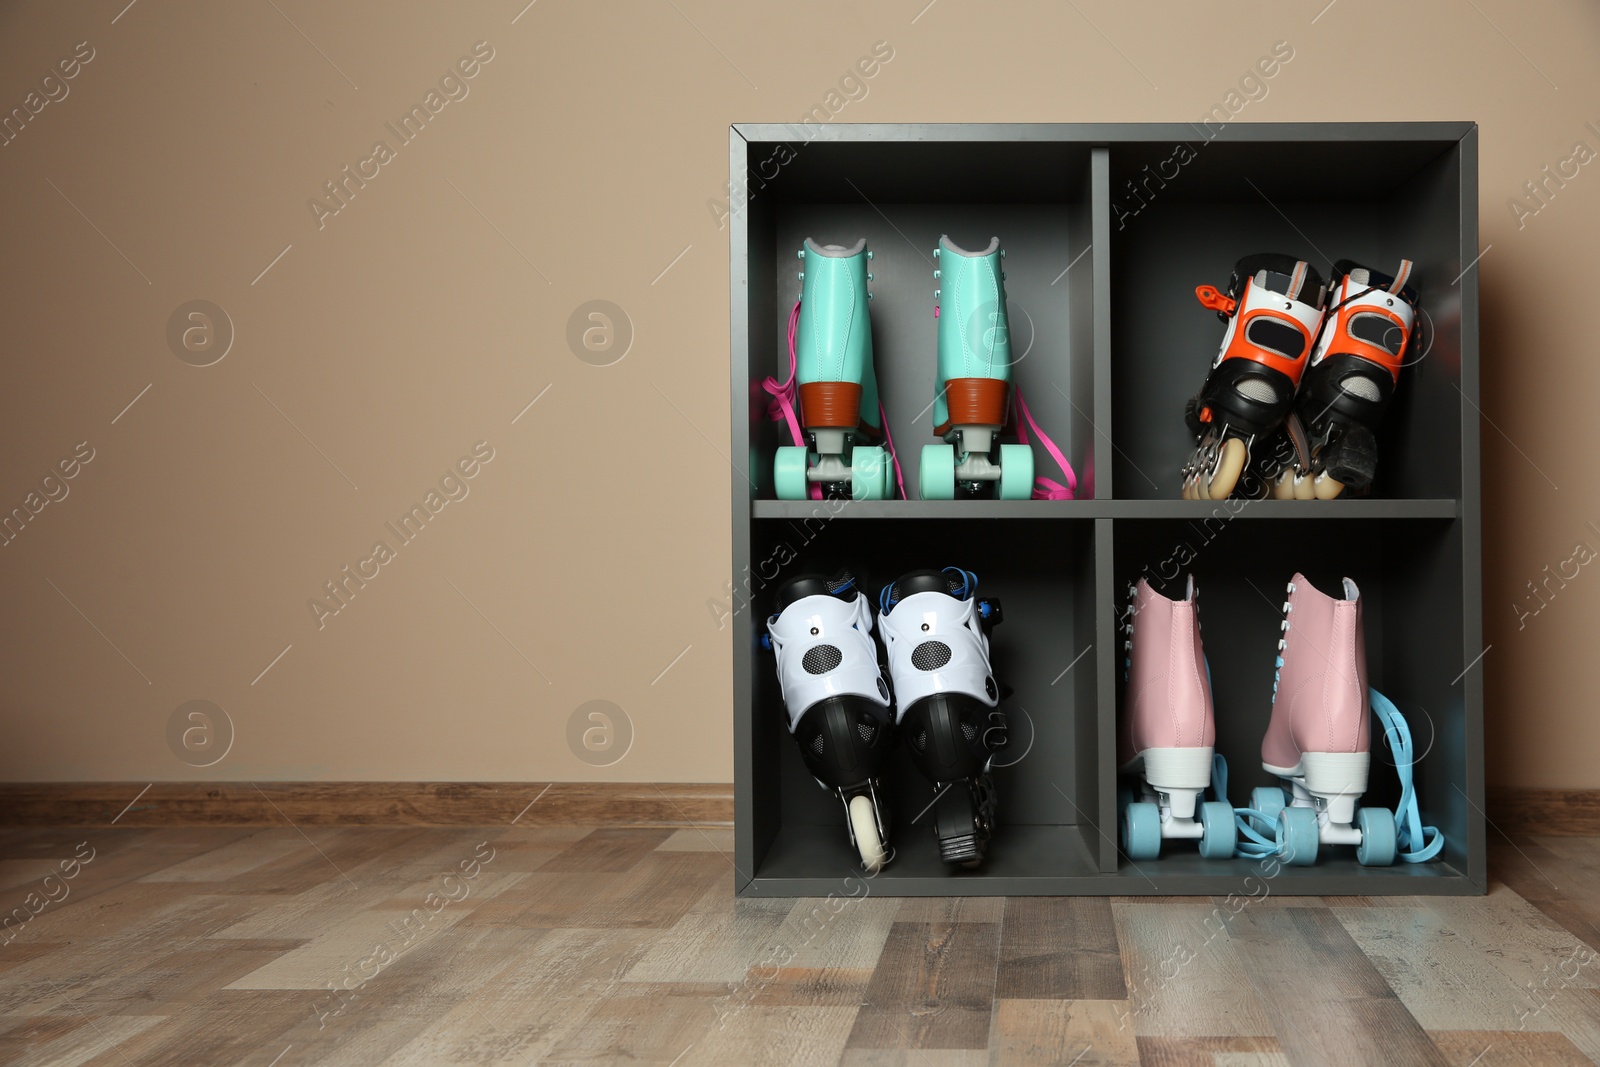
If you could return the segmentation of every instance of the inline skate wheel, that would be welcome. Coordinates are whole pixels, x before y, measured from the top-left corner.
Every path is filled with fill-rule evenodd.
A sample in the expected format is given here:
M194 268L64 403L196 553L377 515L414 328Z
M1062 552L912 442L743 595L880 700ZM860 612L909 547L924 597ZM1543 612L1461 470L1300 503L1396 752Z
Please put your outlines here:
M1292 806L1284 809L1279 817L1283 832L1283 861L1293 866L1309 866L1315 863L1319 845L1319 826L1316 812L1310 807Z
M1397 832L1393 812L1379 807L1363 807L1357 811L1356 825L1362 834L1356 853L1358 862L1364 866L1387 866L1394 863L1397 850Z
M920 498L926 500L952 500L955 495L955 456L953 447L948 444L923 446L920 462Z
M1212 475L1208 480L1202 474L1200 487L1200 499L1222 500L1229 497L1235 488L1248 460L1248 451L1243 440L1230 436L1224 441L1222 451Z
M1137 802L1128 805L1123 814L1122 825L1123 850L1131 861L1156 859L1160 855L1161 839L1160 812L1157 804L1149 802Z
M1336 499L1345 489L1345 484L1324 473L1316 476L1312 487L1316 499L1327 500Z
M936 795L934 806L934 831L942 861L968 869L973 869L981 865L987 844L987 830L971 784L955 782L944 785Z
M852 498L856 500L884 499L886 494L888 459L886 450L881 447L867 447L857 446L852 450L851 467L851 484Z
M1232 857L1236 844L1237 834L1233 808L1228 802L1205 802L1201 807L1200 816L1203 832L1199 845L1200 855L1207 859L1224 859Z
M1291 470L1282 473L1273 490L1274 499L1293 500L1309 500L1315 498L1314 480L1309 476L1300 475Z
M869 874L875 874L882 868L887 858L883 843L878 832L876 817L871 798L866 795L857 795L851 799L848 808L851 827L864 869Z
M805 500L809 493L807 474L809 463L808 450L801 446L780 446L777 450L774 463L774 481L776 494L779 499L794 500Z
M1000 447L1000 463L999 498L1007 500L1024 500L1031 499L1034 482L1034 457L1030 446L1021 444L1009 445L1003 443Z

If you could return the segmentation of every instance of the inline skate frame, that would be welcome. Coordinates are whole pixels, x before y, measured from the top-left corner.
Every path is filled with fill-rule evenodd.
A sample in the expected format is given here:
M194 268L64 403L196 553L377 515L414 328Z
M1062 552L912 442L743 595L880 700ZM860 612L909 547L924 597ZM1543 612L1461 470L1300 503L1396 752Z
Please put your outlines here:
M1213 701L1200 632L1197 585L1190 575L1183 599L1175 601L1156 592L1143 577L1129 587L1129 604L1124 615L1126 685L1119 745L1119 768L1133 782L1118 791L1122 850L1133 861L1158 858L1164 839L1196 840L1203 858L1224 859L1233 856L1236 839L1234 810L1224 798L1208 801L1202 799L1212 780L1215 734Z
M1349 260L1337 261L1329 287L1327 312L1288 423L1298 456L1293 469L1281 472L1274 488L1275 498L1332 499L1344 493L1363 494L1373 482L1377 461L1376 431L1395 392L1410 343L1417 313L1417 292L1410 284L1413 263L1403 259L1396 274L1391 276Z
M1200 392L1186 405L1186 421L1198 444L1183 468L1183 499L1225 499L1234 492L1257 444L1271 438L1289 414L1321 322L1324 292L1319 273L1308 262L1279 254L1256 254L1237 261L1225 294L1206 284L1195 289L1201 305L1215 311L1226 325L1223 341Z
M942 571L924 570L909 572L881 591L879 625L887 646L901 732L905 736L913 763L934 785L934 830L943 862L974 868L982 862L995 826L996 799L989 773L994 754L1004 743L1004 719L996 709L1001 695L990 668L988 629L1003 619L998 600L976 598L976 576L951 566Z
M891 495L892 473L888 452L878 443L884 435L873 356L867 283L872 277L867 268L872 257L864 238L847 248L836 244L820 245L808 236L800 250L802 294L790 314L788 341L791 365L789 382L779 383L769 378L763 386L775 397L769 412L773 418L787 421L794 444L778 447L774 462L775 494L781 499L848 497L855 499L886 499Z
M880 773L897 735L888 687L881 673L876 646L872 638L873 612L868 599L848 575L834 578L801 575L777 590L777 613L769 617L762 643L774 652L790 732L798 744L804 764L822 787L838 796L845 808L847 830L867 873L876 873L888 859L889 809L881 796Z
M1034 486L1033 454L1030 445L998 443L1010 413L1012 352L1002 264L1004 253L996 236L982 252L966 251L942 235L933 256L940 262L933 275L940 282L936 292L937 367L933 411L934 434L947 443L924 446L920 462L920 494L923 499L992 498L1015 500L1030 499Z

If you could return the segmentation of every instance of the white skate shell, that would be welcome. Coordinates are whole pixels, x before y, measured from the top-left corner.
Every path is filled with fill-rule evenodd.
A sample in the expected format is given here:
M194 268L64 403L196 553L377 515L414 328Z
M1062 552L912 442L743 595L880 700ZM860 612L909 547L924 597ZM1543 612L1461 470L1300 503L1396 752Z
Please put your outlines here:
M873 615L867 598L858 591L851 601L827 593L804 597L789 605L781 614L768 620L767 627L776 658L779 679L791 734L795 731L804 713L824 697L857 696L887 708L890 703L888 688L882 678L872 635Z
M1257 284L1249 284L1240 297L1240 304L1235 313L1229 316L1222 342L1211 368L1219 367L1230 350L1238 324L1247 321L1252 312L1269 309L1275 314L1287 316L1299 323L1309 338L1316 338L1324 315L1323 309L1300 298L1290 298Z
M1358 334L1358 339L1398 353L1399 343L1410 337L1417 310L1408 302L1386 288L1369 288L1369 271L1364 268L1358 268L1345 275L1339 286L1329 297L1328 305L1340 307L1352 333L1358 330L1357 317L1372 316L1371 322L1379 332L1375 334L1369 329ZM1307 368L1321 364L1341 331L1327 328L1320 333Z
M999 703L999 689L990 673L989 642L981 627L977 598L961 600L944 593L931 591L912 594L897 602L889 614L880 615L879 624L888 648L889 666L896 693L896 722L901 721L907 709L923 698L938 693L965 694L992 708Z

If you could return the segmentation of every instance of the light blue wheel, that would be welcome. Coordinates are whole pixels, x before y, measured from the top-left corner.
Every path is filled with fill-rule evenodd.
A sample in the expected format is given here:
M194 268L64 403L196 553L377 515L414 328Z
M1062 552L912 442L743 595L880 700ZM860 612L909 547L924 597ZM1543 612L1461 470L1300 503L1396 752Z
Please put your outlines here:
M1203 830L1199 845L1200 855L1207 859L1226 859L1232 857L1236 847L1237 833L1233 809L1230 803L1220 801L1201 804L1200 819Z
M1283 789L1279 787L1257 787L1252 792L1249 807L1275 820L1281 815L1286 799ZM1270 839L1275 832L1272 826L1252 816L1246 816L1254 830Z
M856 446L852 449L851 472L852 498L856 500L884 499L886 495L888 456L885 448Z
M809 464L808 450L801 446L780 446L777 450L774 463L774 482L776 495L779 499L794 500L805 500L810 493L806 475Z
M1276 819L1285 806L1285 793L1280 787L1257 787L1252 791L1250 807Z
M1319 844L1319 831L1317 813L1311 807L1291 806L1284 809L1278 818L1284 830L1282 860L1287 863L1296 866L1309 866L1316 862Z
M1161 844L1160 813L1157 804L1148 802L1137 802L1128 805L1123 814L1122 825L1123 850L1131 860L1149 860L1159 857Z
M1357 861L1365 866L1387 866L1393 864L1397 853L1397 831L1393 813L1386 809L1378 807L1362 807L1356 812L1356 827L1361 831L1361 841L1357 847Z
M926 500L952 500L955 494L955 456L953 447L948 444L924 446L920 457L919 486L920 498Z
M1034 457L1030 446L1019 444L1011 445L1003 444L999 447L1001 475L999 483L998 498L1008 500L1026 500L1031 498L1034 484Z

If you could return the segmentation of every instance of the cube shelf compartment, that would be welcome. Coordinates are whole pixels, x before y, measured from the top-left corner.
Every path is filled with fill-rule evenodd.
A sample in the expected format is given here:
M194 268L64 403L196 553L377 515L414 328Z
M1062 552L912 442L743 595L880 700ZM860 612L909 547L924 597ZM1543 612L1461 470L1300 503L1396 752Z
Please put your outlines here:
M731 129L731 179L749 198L729 219L732 341L732 454L747 461L733 476L733 576L742 593L733 625L737 893L744 896L859 895L862 875L846 834L842 805L809 777L787 732L773 662L758 644L778 584L799 573L851 566L872 591L913 567L964 565L1007 609L991 640L996 674L1010 689L1011 743L998 758L999 828L980 870L944 868L922 811L933 791L900 751L886 773L895 857L869 887L885 895L1230 894L1413 894L1472 894L1486 891L1482 763L1481 610L1478 425L1470 407L1478 393L1476 125L1429 123L1230 125L1217 131L1183 124L739 125ZM1128 583L1142 574L1172 595L1186 572L1196 575L1215 694L1219 751L1229 759L1231 801L1243 805L1253 785L1273 784L1259 765L1285 583L1297 569L1326 591L1349 575L1364 594L1370 681L1408 716L1421 757L1414 773L1424 821L1444 831L1448 847L1435 862L1364 869L1349 848L1326 849L1310 868L1200 859L1193 846L1171 841L1159 859L1132 863L1118 849L1116 734L1122 652L1116 621ZM1380 470L1372 498L1340 502L1178 500L1180 466L1192 445L1182 415L1220 342L1220 326L1193 298L1196 284L1224 285L1236 258L1259 250L1297 253L1325 272L1335 258L1353 258L1383 269L1412 258L1424 312L1421 343L1379 436ZM776 500L771 467L781 428L766 418L765 376L787 377L786 312L798 295L795 254L804 238L849 244L864 236L874 251L872 323L877 375L910 499L860 502ZM933 250L941 233L968 248L1002 240L1018 384L1035 416L1075 464L1081 491L1074 501L920 501L915 457L931 436L934 365ZM1369 802L1394 805L1397 786L1377 730ZM1043 450L1035 446L1038 473L1058 478Z

